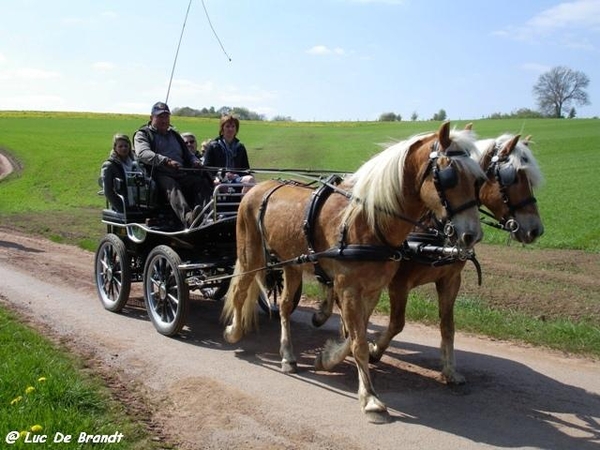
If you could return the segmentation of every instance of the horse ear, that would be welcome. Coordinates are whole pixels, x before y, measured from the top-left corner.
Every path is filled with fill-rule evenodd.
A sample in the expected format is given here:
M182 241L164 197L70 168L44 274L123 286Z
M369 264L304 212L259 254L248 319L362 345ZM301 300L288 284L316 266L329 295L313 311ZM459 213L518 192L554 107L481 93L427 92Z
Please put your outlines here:
M520 137L520 135L515 135L513 138L506 142L502 148L499 152L498 155L501 160L505 158L513 151L517 144Z
M472 131L473 125L473 123L471 122L466 124L464 129L467 131Z
M529 145L531 141L532 135L528 135L523 139L522 143L527 146L529 146Z
M448 148L451 144L452 142L450 138L450 123L451 122L447 121L442 123L438 132L438 139L442 149L444 150Z

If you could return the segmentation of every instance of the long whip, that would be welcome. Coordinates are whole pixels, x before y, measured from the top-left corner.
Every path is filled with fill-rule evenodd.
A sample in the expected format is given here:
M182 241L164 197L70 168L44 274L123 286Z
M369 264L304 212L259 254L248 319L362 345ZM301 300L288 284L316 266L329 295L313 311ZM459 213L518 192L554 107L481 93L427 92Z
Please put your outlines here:
M176 65L177 60L180 47L182 40L190 9L192 0L190 0L188 4L187 10L185 16L181 32L174 60L170 77L166 97L165 103L168 103L169 96L172 82Z

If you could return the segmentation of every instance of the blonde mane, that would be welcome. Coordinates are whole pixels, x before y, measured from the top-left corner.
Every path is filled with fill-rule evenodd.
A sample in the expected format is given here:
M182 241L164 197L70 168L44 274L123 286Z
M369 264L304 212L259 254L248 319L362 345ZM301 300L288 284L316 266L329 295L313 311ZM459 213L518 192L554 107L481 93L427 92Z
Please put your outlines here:
M520 139L514 149L509 155L507 163L511 165L517 170L524 170L528 178L530 183L533 188L539 187L543 182L543 176L538 164L530 148L526 143L530 140L526 138L526 140ZM483 157L487 153L493 150L495 146L501 148L507 142L512 139L515 135L506 133L494 139L487 139L479 141L476 144L480 151Z
M371 158L349 177L348 182L352 188L352 200L344 212L343 222L352 223L360 214L364 214L370 228L375 229L377 221L381 229L385 229L387 222L393 219L394 212L402 214L404 210L404 201L403 182L405 162L409 149L420 141L430 138L436 133L423 133L393 144ZM452 140L452 148L459 148L467 153L468 158L460 158L462 165L466 171L474 174L478 177L484 178L484 174L478 164L472 159L473 155L479 155L479 151L475 145L474 133L469 130L453 130L449 133Z

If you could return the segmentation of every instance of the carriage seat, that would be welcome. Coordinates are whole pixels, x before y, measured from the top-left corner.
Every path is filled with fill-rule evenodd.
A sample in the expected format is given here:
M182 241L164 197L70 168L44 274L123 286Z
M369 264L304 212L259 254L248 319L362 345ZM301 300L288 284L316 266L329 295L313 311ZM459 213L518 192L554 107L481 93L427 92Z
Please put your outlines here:
M156 218L156 213L152 211L139 209L133 210L129 210L125 212L119 212L113 209L107 209L102 210L102 220L108 222L120 224L139 223L147 223Z

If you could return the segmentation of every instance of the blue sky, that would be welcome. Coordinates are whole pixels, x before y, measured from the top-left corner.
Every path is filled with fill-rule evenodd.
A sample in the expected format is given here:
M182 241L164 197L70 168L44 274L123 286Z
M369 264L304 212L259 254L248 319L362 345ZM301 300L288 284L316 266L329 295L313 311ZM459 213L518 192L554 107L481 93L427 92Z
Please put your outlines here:
M588 75L590 106L576 107L579 117L600 116L600 0L529 0L525 1L473 0L204 0L211 22L231 60L223 52L208 23L201 0L192 0L168 98L170 107L242 106L271 118L284 115L301 121L376 120L382 112L393 112L408 120L415 111L421 119L428 119L443 107L450 120L482 118L496 112L508 113L519 108L537 108L531 89L541 74L560 64ZM148 114L153 102L166 99L177 46L189 0L26 0L14 1L0 0L2 15L0 31L0 110L82 111Z

